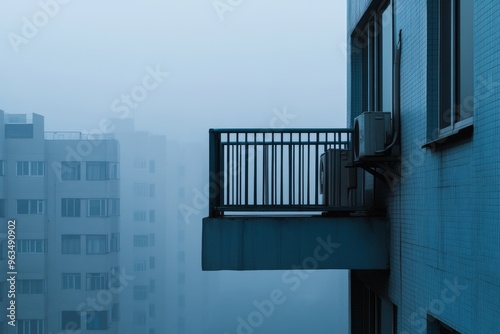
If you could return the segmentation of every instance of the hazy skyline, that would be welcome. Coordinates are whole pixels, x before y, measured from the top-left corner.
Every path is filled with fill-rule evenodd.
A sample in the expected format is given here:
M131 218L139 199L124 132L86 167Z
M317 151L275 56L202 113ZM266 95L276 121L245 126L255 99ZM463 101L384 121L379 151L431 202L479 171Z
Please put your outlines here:
M37 112L46 115L47 130L89 131L98 128L102 118L121 116L116 100L122 101L124 95L130 95L137 86L142 86L150 68L169 73L154 89L147 90L145 98L136 90L136 108L132 110L138 124L155 132L165 133L171 138L206 140L208 127L270 127L274 126L303 127L342 126L345 121L345 13L345 1L292 2L281 0L270 3L262 1L236 1L232 11L224 11L222 22L212 1L111 1L103 3L91 0L86 2L45 0L40 3L58 3L52 7L53 17L44 15L38 0L21 2L5 1L0 4L1 70L3 79L0 83L0 108L9 113L24 113ZM283 121L276 119L276 111L285 109L291 116ZM36 31L29 35L29 23L34 25ZM160 122L162 117L167 117L172 121Z
M346 1L276 1L212 0L117 1L26 0L22 2L8 0L0 2L0 108L7 113L37 113L45 116L46 131L70 131L95 132L109 127L102 120L114 118L134 116L137 129L165 135L169 141L208 143L208 128L256 127L345 127L346 109ZM312 274L296 293L288 295L289 301L255 333L326 333L347 330L346 280L345 272L320 271ZM267 272L223 272L216 275L220 289L210 305L218 307L210 324L211 333L236 333L238 315L244 317L254 309L253 300L265 298L274 289L283 286L281 271ZM186 189L187 203L191 202L192 189ZM208 163L200 158L200 170L205 170ZM344 328L335 328L340 323Z

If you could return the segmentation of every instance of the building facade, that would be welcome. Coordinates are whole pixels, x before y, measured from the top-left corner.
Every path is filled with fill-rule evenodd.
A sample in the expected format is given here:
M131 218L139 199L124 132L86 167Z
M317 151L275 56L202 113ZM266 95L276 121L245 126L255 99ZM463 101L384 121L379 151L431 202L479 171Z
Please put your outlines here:
M44 132L44 118L39 115L16 115L0 112L0 217L2 224L0 244L1 250L1 306L4 310L15 300L15 327L8 324L9 318L0 319L0 333L24 334L73 333L138 333L151 334L164 332L163 304L165 300L165 199L165 151L164 138L134 131L132 126L117 126L116 136L103 134L96 136L72 132ZM6 283L8 258L8 223L15 219L16 262L15 298L9 298L10 284Z
M2 234L7 233L7 220L15 220L15 237L16 245L15 278L16 327L9 326L4 317L0 327L4 333L57 333L74 330L89 331L97 333L118 333L116 306L119 302L119 224L119 147L116 141L107 139L98 141L83 137L78 133L44 133L44 117L35 114L30 118L26 115L9 115L2 112L0 116L2 157ZM2 308L6 309L12 299L8 297L9 286L5 283L7 271L2 271ZM7 268L7 238L2 238L2 268Z
M500 5L499 1L456 0L376 1L348 1L348 127L354 126L354 118L366 111L388 111L394 113L400 105L400 160L396 177L391 177L386 197L387 217L390 224L390 271L351 271L351 333L500 333L500 231L499 224L500 157L498 153L500 116L498 109L500 102L500 33L498 29ZM400 62L393 65L399 47L401 51Z
M121 219L120 234L122 242L120 253L120 265L134 278L130 285L121 295L121 303L119 333L131 333L158 334L166 332L166 305L168 297L166 293L167 281L166 277L167 237L166 182L167 166L165 137L135 130L133 119L112 119L111 121L115 128L114 133L120 144L121 185L120 189L121 209Z

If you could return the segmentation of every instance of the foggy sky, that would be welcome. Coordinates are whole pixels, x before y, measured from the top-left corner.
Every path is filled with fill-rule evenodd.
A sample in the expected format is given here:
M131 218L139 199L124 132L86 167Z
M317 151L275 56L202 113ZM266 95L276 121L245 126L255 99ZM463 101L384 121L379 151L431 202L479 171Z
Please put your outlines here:
M310 1L264 0L245 1L224 13L222 21L210 0L118 1L72 1L60 5L56 15L39 28L35 36L27 39L27 43L17 44L17 54L12 46L13 34L23 37L24 17L33 23L34 18L41 9L38 0L5 0L0 3L0 49L1 55L0 108L10 113L40 112L46 116L48 130L91 130L97 128L101 119L123 114L113 112L112 103L141 83L149 67L158 67L171 74L133 110L137 123L157 132L165 132L173 138L205 140L208 127L269 127L273 126L302 127L341 126L345 123L346 65L344 52L345 30L345 1ZM284 123L273 122L275 108L285 108L295 117Z
M231 1L235 6L220 17L212 0L121 0L95 1L58 0L58 8L53 7L54 14L33 31L25 27L37 19L43 19L39 0L1 0L0 5L0 106L6 113L38 113L44 115L46 130L93 131L100 128L103 119L134 115L138 128L166 135L169 140L207 142L209 127L344 127L346 107L346 62L344 50L346 35L346 5L344 0L273 0ZM340 333L347 328L334 328L339 322L346 326L344 316L346 312L345 297L335 286L344 281L336 272L321 271L313 274L296 293L289 295L289 302L255 333ZM282 286L279 272L255 273L229 273L219 274L222 299L213 302L218 309L211 325L216 333L236 333L236 316L244 316L252 311L252 300L265 298L273 289ZM123 96L142 91L148 94L139 100L124 102ZM55 0L40 0L44 4Z

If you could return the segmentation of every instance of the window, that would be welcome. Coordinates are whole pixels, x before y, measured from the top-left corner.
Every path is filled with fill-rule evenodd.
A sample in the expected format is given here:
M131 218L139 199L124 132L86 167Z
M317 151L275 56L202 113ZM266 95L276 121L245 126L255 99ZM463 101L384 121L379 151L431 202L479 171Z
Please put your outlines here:
M449 326L443 323L437 319L431 316L427 316L427 332L429 333L444 334L460 334L460 333Z
M18 320L17 323L18 328L17 333L18 334L44 334L45 332L44 327L44 320Z
M63 273L62 276L62 289L73 290L77 290L81 289L81 274L79 273Z
M62 254L80 254L81 252L81 248L80 235L62 235L61 238L62 238L61 251Z
M151 233L150 235L149 233L149 246L154 246L155 244L155 234Z
M6 216L6 200L4 199L0 199L0 218L5 218Z
M120 203L119 199L89 199L88 202L88 214L87 212L88 217L100 217L115 216L119 216L120 212Z
M140 261L136 261L134 264L134 271L139 272L141 272L146 271L147 267L147 265L146 261L142 260Z
M118 180L120 174L119 163L112 162L114 163L109 162L111 163L107 163L107 173L108 171L107 178L109 180Z
M5 124L5 138L20 139L29 139L33 138L33 124Z
M134 325L137 326L145 326L146 324L146 318L147 320L146 313L143 311L136 311L133 316L134 318Z
M147 167L147 163L145 159L135 159L134 162L134 169L146 169Z
M156 167L155 160L150 160L149 163L149 172L151 173L155 173Z
M74 180L80 180L81 178L81 163L79 162L61 162L61 179L65 181Z
M110 251L112 252L116 252L120 251L120 234L118 233L113 233L111 234L110 243Z
M17 176L44 176L44 162L42 161L18 161L16 171L17 169Z
M6 247L7 245L6 240L0 240L0 260L4 260L6 257ZM0 294L2 293L1 286L0 287ZM0 300L1 302L1 298Z
M155 184L150 184L149 187L149 197L155 197Z
M80 312L76 311L62 311L61 314L61 329L64 330L77 330L81 328L81 316Z
M113 303L111 313L112 321L116 321L120 320L120 304L118 303Z
M150 279L149 290L150 293L154 293L156 289L155 287L156 285L155 286L155 281L154 279Z
M109 180L114 180L119 179L119 163L113 162L95 161L91 161L86 163L86 179L90 181Z
M133 217L134 221L146 221L146 216L147 214L145 210L135 210L133 213Z
M107 216L107 200L105 199L89 199L88 202L88 216L91 217L103 217Z
M155 317L156 312L155 308L155 304L150 304L149 307L149 317Z
M133 188L133 192L134 196L139 197L149 197L149 185L146 183L134 183Z
M19 239L16 243L16 248L17 252L22 253L45 253L46 251L46 240L42 239Z
M392 6L390 1L386 1L379 11L373 13L365 26L358 30L357 34L353 36L353 52L361 54L361 108L361 112L368 111L392 111L392 72L393 50L393 29Z
M438 54L439 95L438 99L439 109L439 135L446 135L458 128L472 124L472 119L474 108L474 87L473 64L473 1L467 0L441 0L439 3Z
M116 266L111 269L111 273L110 286L114 288L118 288L122 287L122 284L120 278L120 266Z
M5 174L5 162L4 160L0 160L0 176L4 176Z
M87 319L87 330L105 330L109 328L108 321L108 311L89 311L91 312L87 312L86 321Z
M94 291L95 290L104 290L108 288L108 274L106 273L87 273L86 278L86 290Z
M17 214L43 214L44 212L44 201L42 200L17 200Z
M133 287L133 296L134 300L144 300L148 299L148 294L149 296L148 290L149 292L149 287L145 285L137 285Z
M118 199L108 199L108 212L110 216L119 216L120 214L120 200Z
M86 165L86 179L89 180L106 180L106 162L87 162Z
M150 223L154 223L155 221L156 216L155 212L156 213L154 209L150 210L149 211L149 221Z
M87 235L86 238L86 253L89 254L106 254L107 252L107 235Z
M80 217L81 213L81 199L73 198L62 198L61 201L61 216L64 217Z
M26 279L24 280L22 279L17 281L18 291L19 294L41 294L45 293L45 285L44 280L40 279Z
M155 258L156 257L152 256L149 259L149 267L150 269L154 269L155 267Z
M148 235L134 235L134 247L147 247L148 245Z

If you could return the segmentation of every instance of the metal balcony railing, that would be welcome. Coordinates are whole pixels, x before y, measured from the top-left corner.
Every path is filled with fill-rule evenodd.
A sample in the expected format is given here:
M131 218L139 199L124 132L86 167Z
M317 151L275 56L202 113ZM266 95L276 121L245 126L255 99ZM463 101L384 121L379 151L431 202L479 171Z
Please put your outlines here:
M227 212L250 212L254 214L260 212L317 212L332 211L336 209L322 204L319 175L321 155L328 149L351 149L352 129L211 129L210 137L210 217L220 216Z

